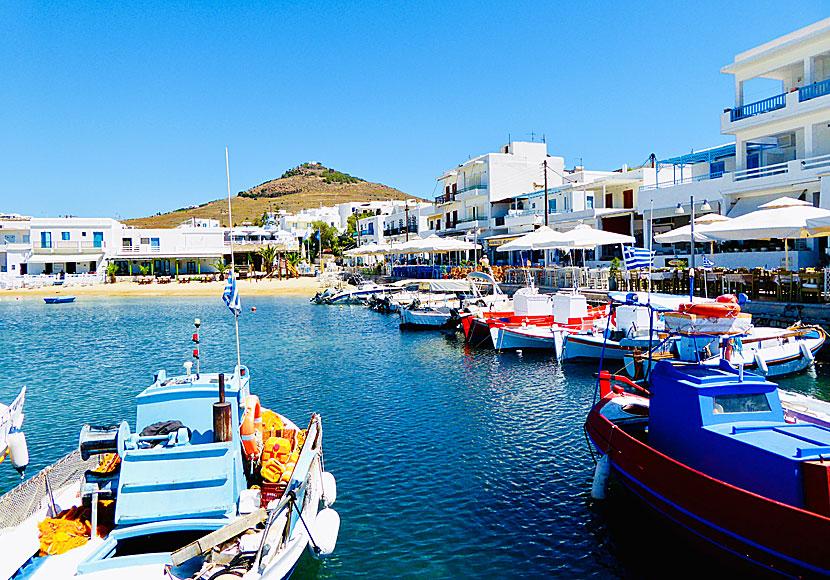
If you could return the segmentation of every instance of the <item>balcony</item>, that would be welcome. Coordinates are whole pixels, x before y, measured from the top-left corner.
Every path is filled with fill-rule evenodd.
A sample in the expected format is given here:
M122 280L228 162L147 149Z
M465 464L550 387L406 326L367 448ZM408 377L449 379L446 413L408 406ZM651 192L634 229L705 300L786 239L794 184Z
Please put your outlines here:
M735 108L730 111L730 119L732 122L758 115L786 107L787 92L781 94Z
M34 253L43 254L76 254L80 253L101 254L105 252L105 242L101 241L73 241L60 240L51 242L35 242L33 245Z
M460 230L466 230L476 228L487 228L487 218L471 218L469 219L458 220L453 227Z
M472 185L458 190L455 194L455 198L459 200L467 199L475 197L482 195L486 195L488 187L487 184L480 184L476 185Z
M731 109L726 109L721 117L721 132L727 134L734 134L736 130L780 119L783 115L787 117L801 113L813 112L830 106L830 102L820 99L830 94L830 79L828 79L789 91L772 97ZM770 114L778 110L779 114Z
M806 86L799 89L799 102L807 101L825 95L830 94L830 79L823 81Z
M383 231L384 236L388 236L403 235L408 233L413 234L417 234L418 230L417 226L413 225L409 227L404 226L402 227L396 227L388 228Z
M438 205L451 202L455 200L456 193L449 192L451 193L446 193L436 197L435 200L435 204Z

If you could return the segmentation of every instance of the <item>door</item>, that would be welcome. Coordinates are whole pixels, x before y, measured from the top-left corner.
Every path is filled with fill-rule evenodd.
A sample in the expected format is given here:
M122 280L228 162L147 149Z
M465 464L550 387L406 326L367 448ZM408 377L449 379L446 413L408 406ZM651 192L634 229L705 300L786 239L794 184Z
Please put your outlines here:
M65 265L65 270L67 274L75 274L76 272L76 263L74 262L67 262Z
M746 161L747 165L747 169L756 169L760 167L761 159L761 154L758 150L747 154L747 159Z
M93 232L93 247L96 248L102 248L103 246L103 232Z
M51 238L51 232L41 232L41 248L50 248L52 247Z

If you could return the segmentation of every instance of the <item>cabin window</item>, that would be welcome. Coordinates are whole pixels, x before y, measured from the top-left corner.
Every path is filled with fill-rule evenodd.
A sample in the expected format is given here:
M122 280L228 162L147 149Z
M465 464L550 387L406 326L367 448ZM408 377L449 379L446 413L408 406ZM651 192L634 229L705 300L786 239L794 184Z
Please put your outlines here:
M764 394L734 394L730 395L718 395L713 397L713 414L733 413L770 412L770 407L767 398Z

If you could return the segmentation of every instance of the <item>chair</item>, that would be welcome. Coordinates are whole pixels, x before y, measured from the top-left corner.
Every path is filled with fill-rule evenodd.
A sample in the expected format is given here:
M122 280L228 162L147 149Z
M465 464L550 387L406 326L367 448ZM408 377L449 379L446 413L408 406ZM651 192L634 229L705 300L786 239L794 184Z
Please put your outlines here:
M799 283L800 297L802 301L809 301L807 300L818 302L820 301L820 296L823 291L823 273L815 272L808 272L799 274L800 285Z

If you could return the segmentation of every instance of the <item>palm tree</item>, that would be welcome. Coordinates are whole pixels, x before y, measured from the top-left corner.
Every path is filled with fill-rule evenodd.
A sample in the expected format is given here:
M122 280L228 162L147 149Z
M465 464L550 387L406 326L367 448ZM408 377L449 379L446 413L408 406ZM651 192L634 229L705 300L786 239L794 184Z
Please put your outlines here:
M273 271L277 253L275 246L268 245L259 249L258 253L262 261L263 266L266 272L266 277L270 277Z
M230 270L230 266L224 259L220 259L210 265L218 271L220 276L220 280L224 280L226 273Z

